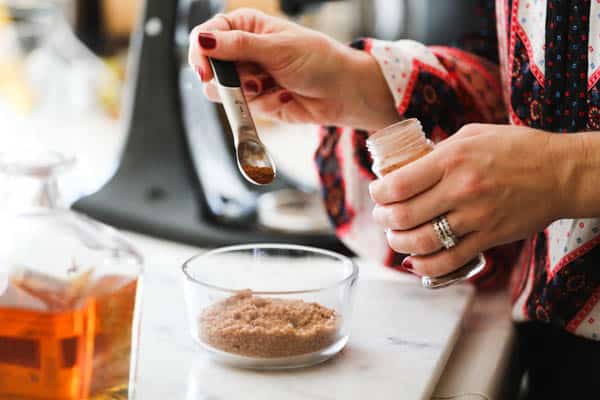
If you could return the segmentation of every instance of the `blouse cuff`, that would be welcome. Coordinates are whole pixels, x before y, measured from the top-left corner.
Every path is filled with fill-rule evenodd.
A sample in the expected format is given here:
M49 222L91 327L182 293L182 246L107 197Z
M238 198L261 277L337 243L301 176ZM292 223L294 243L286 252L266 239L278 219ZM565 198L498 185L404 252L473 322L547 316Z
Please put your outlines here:
M352 47L365 51L375 58L379 66L395 102L395 106L400 116L404 114L409 104L412 91L418 78L419 72L424 70L440 77L445 77L447 72L432 51L424 45L418 42L410 40L402 40L394 42L382 41L374 39L360 39L352 44ZM369 180L376 179L371 169L372 165L372 160L366 146L366 140L368 136L368 132L357 130L353 130L352 147L353 159L358 168L359 174Z
M411 40L401 40L393 42L376 40L377 39L366 39L364 48L369 54L373 56L378 63L394 99L397 110L400 115L404 114L410 102L412 91L418 79L419 73L425 71L430 73L443 79L447 79L447 71L433 52L426 46L421 43Z

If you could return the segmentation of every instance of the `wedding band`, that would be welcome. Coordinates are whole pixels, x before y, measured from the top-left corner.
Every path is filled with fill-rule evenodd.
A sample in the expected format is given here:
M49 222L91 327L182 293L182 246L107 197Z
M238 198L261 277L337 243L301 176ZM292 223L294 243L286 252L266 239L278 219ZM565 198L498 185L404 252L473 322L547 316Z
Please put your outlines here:
M442 216L435 219L432 224L435 232L440 242L445 249L450 249L458 244L458 240L451 228L447 220L446 216Z

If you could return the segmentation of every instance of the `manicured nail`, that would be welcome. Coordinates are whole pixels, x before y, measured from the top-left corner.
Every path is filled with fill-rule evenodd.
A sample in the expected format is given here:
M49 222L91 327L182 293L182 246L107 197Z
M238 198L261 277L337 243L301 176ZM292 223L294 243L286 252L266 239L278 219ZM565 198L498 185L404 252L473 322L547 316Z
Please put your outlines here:
M258 84L254 81L252 80L250 80L244 83L244 88L247 92L252 93L258 93L259 87L258 89Z
M262 84L263 92L265 92L272 89L277 85L274 79L270 76L268 76L261 81Z
M197 66L196 68L195 66L195 70L199 80L202 81L203 81L204 73L203 69L201 67Z
M289 102L294 99L293 98L292 94L289 92L284 92L279 95L279 100L284 104Z
M407 258L404 258L401 264L401 268L409 272L413 272L414 270L414 268L411 261L409 257L405 257Z
M201 32L203 33L199 33L198 37L199 45L204 49L211 50L209 49L214 49L216 46L216 39L212 33L206 32Z

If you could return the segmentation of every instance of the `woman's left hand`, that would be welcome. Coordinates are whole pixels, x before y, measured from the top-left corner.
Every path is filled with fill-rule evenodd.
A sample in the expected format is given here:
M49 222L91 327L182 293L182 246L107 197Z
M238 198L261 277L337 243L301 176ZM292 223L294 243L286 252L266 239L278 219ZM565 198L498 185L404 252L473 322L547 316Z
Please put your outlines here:
M377 205L373 211L374 219L388 231L387 238L390 246L399 253L411 254L402 265L420 276L441 276L463 266L480 252L499 245L521 239L534 232L542 231L549 223L563 216L565 204L563 187L564 177L556 139L561 136L529 128L504 125L472 124L465 126L449 139L441 143L429 154L387 175L371 184L371 195ZM455 247L444 251L430 221L445 214L452 230L459 239Z

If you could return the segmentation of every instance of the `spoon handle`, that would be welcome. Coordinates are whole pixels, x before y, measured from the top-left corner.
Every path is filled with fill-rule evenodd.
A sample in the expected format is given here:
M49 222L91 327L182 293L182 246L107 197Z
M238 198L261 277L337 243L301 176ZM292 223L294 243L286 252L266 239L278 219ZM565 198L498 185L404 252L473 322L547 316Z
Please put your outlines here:
M233 62L220 60L209 58L214 73L217 89L223 105L233 135L236 148L238 147L239 142L251 139L259 141L256 128L245 97L242 90L238 72Z
M230 87L235 88L241 88L241 84L235 63L228 61L218 60L220 59L209 58L210 63L214 73L215 79L220 86Z

